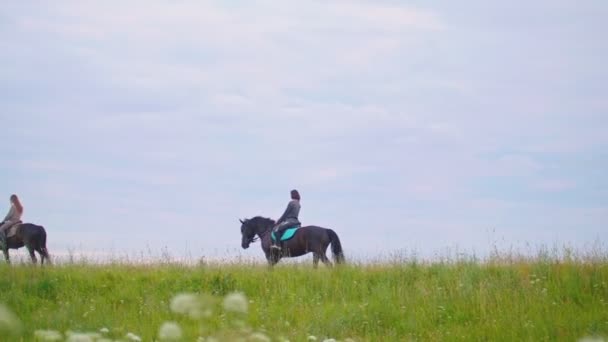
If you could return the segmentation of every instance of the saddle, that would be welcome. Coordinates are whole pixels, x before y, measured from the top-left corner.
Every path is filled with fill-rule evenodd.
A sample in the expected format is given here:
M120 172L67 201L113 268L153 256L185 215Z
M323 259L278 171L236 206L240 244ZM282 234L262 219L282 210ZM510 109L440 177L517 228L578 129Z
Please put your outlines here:
M294 227L286 229L282 234L280 238L280 241L286 241L294 237L294 236L297 231L297 230L302 227L299 225ZM271 235L271 237L272 241L277 241L276 234L277 233L273 231Z

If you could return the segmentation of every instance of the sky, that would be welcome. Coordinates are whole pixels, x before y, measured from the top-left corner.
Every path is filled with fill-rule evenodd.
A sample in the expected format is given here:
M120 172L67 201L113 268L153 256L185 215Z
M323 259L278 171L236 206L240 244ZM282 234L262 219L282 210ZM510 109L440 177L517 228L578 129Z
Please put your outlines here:
M4 142L0 146L0 197L18 193L25 208L24 220L46 227L50 252L79 251L116 254L127 253L238 257L261 257L259 246L241 251L239 219L260 215L277 219L282 214L294 187L302 194L301 222L335 229L348 255L371 256L405 250L428 256L448 248L484 254L495 246L523 248L544 245L568 245L583 248L608 239L608 43L608 4L604 1L433 1L131 1L4 1L0 9L0 123Z

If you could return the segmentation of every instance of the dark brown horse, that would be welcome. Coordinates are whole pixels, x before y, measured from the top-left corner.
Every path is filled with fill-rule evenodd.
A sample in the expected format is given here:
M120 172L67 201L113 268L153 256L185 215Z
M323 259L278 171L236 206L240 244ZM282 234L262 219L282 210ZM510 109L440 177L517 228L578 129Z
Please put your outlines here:
M46 240L47 236L44 227L29 223L23 223L18 226L16 232L13 236L7 238L7 242L8 248L2 246L6 262L10 264L10 258L8 249L18 249L24 246L28 249L32 262L36 265L37 261L35 251L39 252L41 259L41 264L44 264L46 259L49 264L51 263L47 248L46 247Z
M271 235L272 229L275 225L275 221L270 219L259 216L251 219L241 220L242 248L247 249L251 243L259 237L263 251L270 266L275 265L282 257L298 257L313 252L313 266L316 268L320 259L326 266L332 266L331 262L326 255L327 248L331 243L331 248L334 260L337 264L343 263L345 260L339 237L333 230L315 226L307 226L299 228L291 239L283 242L281 250L271 249Z

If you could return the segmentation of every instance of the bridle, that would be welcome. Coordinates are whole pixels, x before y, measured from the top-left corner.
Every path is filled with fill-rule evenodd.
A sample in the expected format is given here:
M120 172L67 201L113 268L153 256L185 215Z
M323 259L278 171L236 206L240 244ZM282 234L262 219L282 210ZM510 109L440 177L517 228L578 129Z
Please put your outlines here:
M261 232L260 232L256 229L260 227L254 227L248 220L242 221L244 220L238 220L249 230L253 230L253 235L252 237L248 237L248 239L247 243L250 244L255 242L261 238L262 238L272 230L272 226L266 228Z
M254 233L251 238L250 236L248 239L248 243L250 244L256 242L259 238L254 229ZM250 223L244 223L248 229L252 229L252 227L248 224Z
M258 234L252 236L254 237L250 238L249 237L248 243L250 244L255 242L260 239L259 238L257 235Z

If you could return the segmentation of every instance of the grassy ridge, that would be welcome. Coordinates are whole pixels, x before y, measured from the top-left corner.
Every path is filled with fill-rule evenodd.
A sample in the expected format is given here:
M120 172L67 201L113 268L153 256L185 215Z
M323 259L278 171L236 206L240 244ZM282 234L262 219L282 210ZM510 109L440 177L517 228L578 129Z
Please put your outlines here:
M229 315L218 310L202 324L171 312L168 304L174 295L185 292L212 294L219 302L223 296L236 291L244 292L250 302L246 321L249 326L274 338L282 335L292 341L305 341L309 335L340 340L349 338L359 341L439 340L509 340L527 341L554 340L575 341L584 336L608 336L608 263L528 261L505 264L451 263L421 264L413 262L403 264L364 266L348 266L337 269L312 270L309 265L284 265L270 272L264 267L244 264L189 267L173 265L139 266L121 265L111 266L69 265L41 269L26 266L0 267L0 301L18 315L24 326L20 337L11 339L32 341L36 329L96 331L105 326L111 330L110 337L117 339L129 332L135 333L146 342L157 338L159 326L166 321L175 321L183 328L186 341L195 341L198 336L206 336L231 326Z

